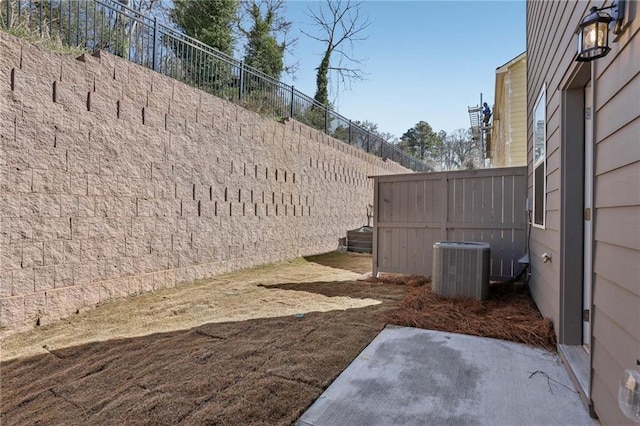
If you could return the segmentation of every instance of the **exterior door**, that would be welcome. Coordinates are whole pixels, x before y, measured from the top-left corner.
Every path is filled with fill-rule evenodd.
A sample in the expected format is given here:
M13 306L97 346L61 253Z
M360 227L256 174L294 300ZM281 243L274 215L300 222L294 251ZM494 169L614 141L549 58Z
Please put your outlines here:
M594 150L593 143L593 92L591 82L588 82L584 89L585 111L584 130L585 140L584 163L584 256L583 263L584 267L583 276L583 336L582 340L583 346L588 353L590 349L590 336L591 302L592 276L593 272L592 267L592 252L593 248L592 239L592 222L593 210L592 206L593 194L593 154Z

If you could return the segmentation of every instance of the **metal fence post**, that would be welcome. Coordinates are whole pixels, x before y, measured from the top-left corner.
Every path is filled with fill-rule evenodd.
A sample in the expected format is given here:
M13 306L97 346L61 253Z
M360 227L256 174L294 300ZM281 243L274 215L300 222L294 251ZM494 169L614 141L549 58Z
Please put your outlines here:
M244 62L242 61L240 62L239 71L239 81L238 96L238 100L242 100L242 96L244 81Z
M324 109L325 109L324 120L324 133L327 134L328 134L328 112L329 110L327 106L325 106Z
M295 90L293 84L291 87L291 94L290 113L290 118L294 118L294 94Z
M6 3L6 9L7 23L7 27L8 29L11 28L11 12L10 3L8 0L4 3Z
M152 69L157 72L158 70L158 64L157 51L159 32L159 26L157 18L158 17L154 17L153 39L152 54Z
M48 35L51 36L52 36L53 32L53 5L50 4L49 7L49 20L48 24L49 26L48 31ZM95 13L95 4L94 6L94 15ZM94 32L94 37L95 35L95 30Z
M352 122L353 121L349 120L348 137L348 141L350 145L352 142Z
M71 17L72 7L72 3L73 2L69 1L68 6L68 10L67 37L67 43L71 43ZM109 43L110 41L110 36L109 38Z
M371 132L367 131L366 149L366 150L369 154L370 150L370 144L369 146L370 138L370 133Z
M43 1L40 1L39 4L39 34L41 38L43 34Z

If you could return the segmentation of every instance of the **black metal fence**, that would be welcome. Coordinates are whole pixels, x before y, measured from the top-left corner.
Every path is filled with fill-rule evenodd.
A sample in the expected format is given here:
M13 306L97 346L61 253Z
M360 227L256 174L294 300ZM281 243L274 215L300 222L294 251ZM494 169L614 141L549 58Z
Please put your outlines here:
M65 46L75 47L91 51L103 50L136 63L262 114L271 116L277 119L291 117L347 143L383 158L387 158L415 171L426 171L430 169L427 165L327 107L295 89L205 44L185 35L154 17L148 17L116 0L0 0L0 25L15 32L51 39Z

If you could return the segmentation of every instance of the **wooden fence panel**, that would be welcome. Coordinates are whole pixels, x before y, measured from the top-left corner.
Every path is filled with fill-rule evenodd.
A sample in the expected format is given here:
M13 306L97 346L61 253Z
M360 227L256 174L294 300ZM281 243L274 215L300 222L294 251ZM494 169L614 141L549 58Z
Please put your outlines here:
M526 252L526 167L466 171L374 176L374 272L388 272L427 275L432 275L433 244L440 241L473 241L489 243L491 248L491 279L506 279L521 270L516 261Z

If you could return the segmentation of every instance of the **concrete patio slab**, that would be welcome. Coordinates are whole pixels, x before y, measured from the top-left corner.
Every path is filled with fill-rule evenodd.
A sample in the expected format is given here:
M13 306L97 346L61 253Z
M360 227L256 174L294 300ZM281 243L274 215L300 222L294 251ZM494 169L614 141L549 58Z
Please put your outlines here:
M387 326L297 421L298 426L352 425L598 425L597 421L590 418L557 355L541 349L507 341L405 327Z

